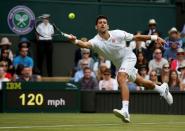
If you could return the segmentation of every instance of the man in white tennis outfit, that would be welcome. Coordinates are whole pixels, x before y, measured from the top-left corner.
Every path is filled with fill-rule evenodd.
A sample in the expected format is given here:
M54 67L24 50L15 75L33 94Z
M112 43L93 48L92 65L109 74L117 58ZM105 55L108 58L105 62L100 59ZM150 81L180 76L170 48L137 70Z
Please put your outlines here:
M149 40L153 40L160 44L164 44L165 41L161 38L155 35L134 35L121 30L115 30L109 31L109 29L108 20L106 16L98 16L96 21L96 25L95 27L98 33L95 37L87 42L84 42L80 40L77 40L76 36L71 35L71 41L76 45L82 48L90 48L99 54L112 61L116 67L118 71L117 75L117 79L120 89L121 89L122 107L120 110L116 109L113 110L114 114L125 122L130 122L130 117L128 109L129 105L129 91L127 86L127 82L128 78L129 80L134 82L139 85L148 88L153 89L159 93L167 102L170 106L173 102L173 98L170 92L169 91L168 86L165 82L160 86L154 84L152 81L143 79L137 72L137 69L135 69L136 60L136 56L135 55L130 48L128 48L124 46L126 41L136 40L143 41Z

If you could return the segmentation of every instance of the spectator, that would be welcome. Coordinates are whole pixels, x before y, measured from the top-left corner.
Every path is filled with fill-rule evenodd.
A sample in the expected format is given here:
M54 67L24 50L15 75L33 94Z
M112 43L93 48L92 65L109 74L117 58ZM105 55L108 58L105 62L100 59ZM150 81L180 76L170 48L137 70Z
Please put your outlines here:
M169 64L164 64L162 68L160 79L159 81L162 83L168 83L169 82L169 78L170 68Z
M158 33L160 37L160 33L157 28L157 24L155 20L156 19L150 19L148 22L148 30L147 30L143 33L146 35L153 35L153 33L158 32Z
M99 55L98 57L98 61L94 63L93 70L95 72L97 72L101 64L104 63L108 66L106 67L110 69L111 67L111 61L110 60L106 60L103 56Z
M80 59L78 65L78 70L80 67L80 63L79 65L80 61L87 61L88 65L91 69L92 71L93 69L94 61L92 57L90 57L90 49L82 48L81 51L82 55L82 59Z
M104 74L103 81L102 79L99 83L99 90L105 90L109 91L114 90L114 91L118 90L118 84L116 80L112 78L111 77L111 70L110 69L106 69L104 72Z
M180 72L179 80L180 79L181 84L180 89L181 91L185 91L185 63L182 63L178 68L179 73Z
M163 45L160 44L155 41L148 40L146 41L147 49L147 59L149 62L152 58L153 60L153 54L156 48L157 50L158 48L161 49L163 55L164 51ZM153 35L155 35L159 36L158 32L154 32Z
M13 63L12 62L9 58L8 56L9 52L9 50L7 49L2 49L1 51L0 62L4 61L7 65L7 72L11 73L12 75L14 72Z
M182 46L182 39L180 38L180 34L178 30L174 27L173 27L169 30L168 34L169 32L169 36L170 37L166 38L166 42L164 46L164 48L165 50L170 48L172 46L169 46L173 43L176 43L178 48L181 48Z
M53 40L52 36L54 33L54 29L53 25L49 23L49 19L50 15L48 14L44 14L40 17L43 19L43 22L37 26L36 30L38 35L38 40L37 49L38 60L37 64L38 62L38 67L40 71L41 75L43 75L43 65L44 59L46 56L47 73L49 77L53 76L53 57L52 59L53 55L53 49L52 38Z
M93 77L91 75L92 72L90 68L89 67L85 67L83 70L84 75L80 81L79 80L81 90L98 90L98 84L97 80Z
M0 67L2 67L4 69L5 75L6 78L11 79L12 78L12 74L6 71L8 71L8 63L5 61L1 61L0 63Z
M24 65L20 64L19 64L15 70L15 73L13 74L12 81L15 81L20 78L18 77L21 77L23 68L24 68Z
M8 56L8 57L12 62L13 60L13 54L10 48L10 47L12 44L7 37L3 37L1 40L0 47L0 54L2 49L7 49L9 53Z
M145 65L147 67L148 67L148 63L143 52L139 52L136 54L137 60L135 67L138 69L140 66Z
M30 49L31 43L26 37L22 37L18 45L18 49L22 48L23 47L28 48L28 56L32 56L31 55ZM16 53L18 56L19 53L20 52Z
M104 74L104 72L107 68L108 70L107 64L103 63L101 63L99 69L98 67L98 71L96 73L95 71L96 77L98 81L103 80Z
M157 72L157 76L160 76L161 74L162 67L164 64L168 64L168 61L164 58L162 57L162 53L161 49L155 49L154 53L154 57L151 61L150 59L149 66L149 72L150 74L151 70L156 70Z
M146 65L142 65L138 67L138 72L141 76L142 77L147 80L149 80L148 71L148 67Z
M0 91L2 88L2 82L6 82L11 81L9 79L5 77L5 72L3 67L0 67Z
M79 82L80 79L83 78L84 74L83 71L84 68L90 66L88 64L90 63L86 62L88 61L82 60L80 62L80 70L77 71L74 76L74 82ZM95 74L93 73L95 72L91 72L91 76L95 78L96 78Z
M155 70L151 70L151 72L149 74L149 80L150 80L156 84L157 85L161 85L161 82L158 81L157 71Z
M184 49L180 48L177 49L176 59L174 59L171 63L171 70L176 70L177 72L177 70L180 64L181 65L183 63L185 63L185 54Z
M21 72L21 73L20 77L15 81L20 82L26 82L31 81L32 82L37 81L41 81L41 77L38 75L33 75L32 70L32 68L28 67L24 67Z
M27 56L28 54L28 48L27 47L23 47L19 49L19 55L14 58L13 63L13 64L15 68L16 69L19 64L21 64L27 67L29 67L33 68L34 62L33 64L33 59L31 57Z
M145 65L142 65L138 67L138 72L140 75L142 77L147 80L149 80L148 69L149 68ZM142 86L137 86L141 89L139 90L143 90L146 88ZM136 88L137 90L139 89L137 88Z
M178 76L178 74L176 70L171 70L170 72L168 86L169 84L169 90L172 91L180 91L180 84L181 86L180 80Z

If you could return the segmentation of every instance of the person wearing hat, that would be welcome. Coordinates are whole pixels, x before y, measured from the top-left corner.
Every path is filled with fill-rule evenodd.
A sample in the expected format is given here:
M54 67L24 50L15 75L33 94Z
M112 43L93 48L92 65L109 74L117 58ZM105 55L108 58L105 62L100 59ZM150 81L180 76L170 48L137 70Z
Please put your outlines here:
M31 43L26 37L22 37L20 40L20 42L18 44L18 51L16 51L16 56L19 55L19 49L23 47L28 48L28 56L32 56L31 55L30 49Z
M148 30L147 30L143 33L146 35L153 35L153 33L158 32L160 37L160 33L157 28L157 24L155 19L150 19L148 22Z
M179 49L180 47L181 49L183 41L182 40L180 37L180 34L178 30L174 27L172 27L168 32L169 35L166 39L166 43L164 44L164 48L165 50L169 48L170 48L171 44L176 43Z
M185 63L185 53L184 49L180 48L178 48L177 51L176 55L176 59L174 59L171 63L170 68L171 66L171 70L178 70L179 66L183 63Z
M53 76L53 70L52 72L53 64L53 46L52 41L53 37L52 36L54 33L54 28L52 24L50 24L49 19L50 15L48 14L43 14L40 18L42 19L42 23L39 24L36 29L38 41L37 48L38 49L37 51L38 57L37 57L38 62L37 62L39 70L40 70L41 75L43 75L43 67L42 69L43 65L44 59L46 56L47 70L48 76Z
M165 57L168 61L172 62L171 61L177 58L177 51L180 47L181 48L179 41L168 41L167 39L166 45L170 46L169 47L165 49L164 55L164 59Z
M10 48L10 47L12 44L7 37L3 37L1 40L0 45L0 55L1 53L2 48L3 49L7 49L9 53L8 56L8 57L12 62L13 60L13 53L11 49Z

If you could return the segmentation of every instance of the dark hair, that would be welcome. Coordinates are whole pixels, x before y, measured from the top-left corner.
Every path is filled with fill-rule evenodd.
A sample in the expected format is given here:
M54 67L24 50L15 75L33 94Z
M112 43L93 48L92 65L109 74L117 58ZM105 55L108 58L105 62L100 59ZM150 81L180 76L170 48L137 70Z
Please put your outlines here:
M91 70L91 68L90 67L86 67L83 69L83 73L84 72L87 70Z
M96 26L98 22L98 20L102 19L106 19L108 22L108 18L107 17L103 15L99 15L96 19Z

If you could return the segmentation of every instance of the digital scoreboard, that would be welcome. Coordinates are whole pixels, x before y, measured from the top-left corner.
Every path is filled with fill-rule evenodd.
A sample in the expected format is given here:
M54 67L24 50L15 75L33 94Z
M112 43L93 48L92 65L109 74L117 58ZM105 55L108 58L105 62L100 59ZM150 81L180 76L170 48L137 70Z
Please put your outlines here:
M76 85L70 84L71 83L51 82L26 82L22 83L16 82L9 82L7 83L3 83L3 112L79 112L80 110L80 92Z

